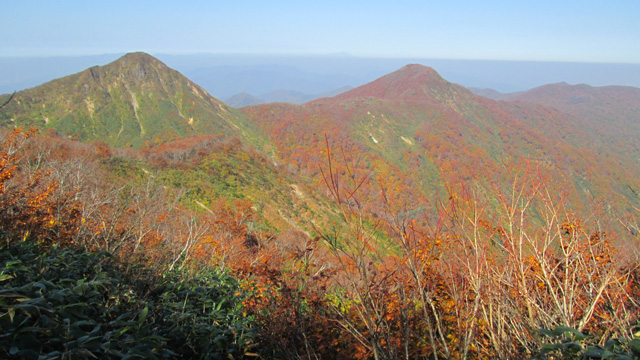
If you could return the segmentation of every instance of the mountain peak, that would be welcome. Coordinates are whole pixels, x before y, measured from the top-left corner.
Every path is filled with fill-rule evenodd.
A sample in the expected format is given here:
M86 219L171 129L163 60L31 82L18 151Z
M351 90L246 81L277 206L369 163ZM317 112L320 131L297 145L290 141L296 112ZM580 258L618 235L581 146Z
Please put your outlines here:
M416 64L410 64L401 68L374 81L332 98L338 101L348 100L346 99L373 97L386 100L417 101L422 101L432 93L437 92L448 86L450 84L445 80L432 68L427 66Z
M95 66L75 74L67 76L16 94L16 99L7 110L12 112L10 123L20 125L27 120L29 126L56 129L59 133L69 135L77 139L91 141L99 139L115 146L143 146L146 142L160 143L171 139L192 136L197 134L214 133L238 136L240 131L236 123L239 117L231 111L227 105L212 97L203 89L179 73L152 56L141 52L127 54L104 66Z
M136 64L158 66L167 67L166 65L156 58L146 53L142 52L131 52L133 53L128 53L113 62L112 64L117 64L122 66L126 66L130 64Z
M170 70L166 65L156 58L144 52L134 52L132 53L128 53L111 63L106 65L105 68L109 69L115 72L123 74L127 74L129 78L135 81L139 81L146 77L151 72L155 72L160 71L165 72Z
M136 52L133 52L127 53L120 58L118 59L121 60L134 60L141 61L139 60L153 61L157 61L157 59L151 55L147 53L140 51Z
M388 75L394 75L401 77L421 77L425 80L443 80L439 74L432 68L424 65L416 64L408 64L396 71Z

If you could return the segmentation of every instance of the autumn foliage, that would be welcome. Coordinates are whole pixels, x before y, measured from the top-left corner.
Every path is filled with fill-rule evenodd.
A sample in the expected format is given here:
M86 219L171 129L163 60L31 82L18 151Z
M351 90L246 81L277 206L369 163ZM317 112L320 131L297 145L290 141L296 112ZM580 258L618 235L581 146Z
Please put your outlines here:
M6 135L0 145L0 204L0 220L1 226L4 231L21 234L24 238L31 233L43 233L48 225L53 221L52 212L47 201L51 194L57 187L56 181L50 178L47 171L36 166L19 168L20 152L27 139L34 135L35 131L23 131L19 129Z
M306 359L450 359L454 358L507 359L535 356L545 340L535 331L565 326L587 334L596 342L604 343L607 339L630 336L629 331L638 320L640 294L632 228L637 225L633 217L616 218L605 208L596 204L586 214L570 207L571 193L540 166L525 160L508 165L508 184L475 174L457 184L430 201L419 200L424 211L407 211L403 182L390 176L391 168L368 167L356 148L341 148L325 137L323 163L313 173L337 207L340 223L331 228L317 228L313 235L294 229L278 232L255 228L258 218L253 201L245 198L215 199L196 208L183 201L184 189L170 188L147 174L126 182L109 170L117 161L116 152L103 144L80 144L53 137L33 139L33 132L16 131L5 136L0 151L0 227L6 240L33 239L40 242L104 251L162 274L177 269L194 272L210 268L229 270L238 281L242 312L255 323L257 344L246 357ZM185 166L179 159L206 161L212 148L229 150L228 143L207 137L197 147L183 148L175 144L146 150L142 158L165 167Z

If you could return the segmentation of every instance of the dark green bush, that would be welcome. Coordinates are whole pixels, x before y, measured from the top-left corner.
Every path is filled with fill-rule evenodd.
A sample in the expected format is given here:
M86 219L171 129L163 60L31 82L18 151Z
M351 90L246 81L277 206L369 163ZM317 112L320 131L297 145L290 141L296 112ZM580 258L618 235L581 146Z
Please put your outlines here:
M218 359L241 358L251 348L254 336L251 319L244 317L240 299L235 296L238 289L237 282L227 274L211 270L205 273L189 276L176 272L159 276L139 267L126 266L105 253L87 253L78 249L62 248L26 241L0 247L0 358L15 359L45 359L72 358L131 359L135 358L154 359L179 357L184 358Z
M636 338L629 340L622 338L615 338L607 340L604 345L596 344L590 341L589 337L578 331L569 327L560 326L552 330L542 329L536 331L550 339L550 342L543 345L534 359L564 359L568 360L579 359L599 359L622 360L629 360L640 359L640 339Z

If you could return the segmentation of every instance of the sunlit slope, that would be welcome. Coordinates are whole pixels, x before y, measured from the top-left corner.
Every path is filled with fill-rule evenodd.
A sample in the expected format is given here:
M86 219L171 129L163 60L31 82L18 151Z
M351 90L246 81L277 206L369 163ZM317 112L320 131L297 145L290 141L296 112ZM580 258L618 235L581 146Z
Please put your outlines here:
M379 185L399 192L406 202L431 196L446 186L457 184L477 178L500 182L507 179L512 167L523 160L545 169L570 187L575 187L580 198L575 200L583 206L602 197L625 199L635 198L630 188L636 188L639 171L637 166L612 157L612 152L590 146L597 140L592 132L585 129L575 115L543 105L503 103L476 95L463 87L446 81L432 69L421 65L408 65L373 82L331 98L323 98L300 106L287 104L263 104L242 109L248 118L269 135L276 147L273 153L305 174L317 179L322 178L317 169L326 164L326 142L337 152L341 149L360 171L377 179ZM335 159L340 160L340 154L336 152ZM607 169L599 174L598 169Z
M139 147L145 145L162 143L172 139L188 137L201 134L221 134L239 136L259 143L258 136L246 127L246 122L236 110L211 96L199 86L153 57L144 53L130 53L107 65L93 67L76 74L55 80L34 88L18 92L15 97L0 113L0 121L4 127L19 126L33 126L45 129L51 129L75 139L87 141L101 140L118 147L129 146Z

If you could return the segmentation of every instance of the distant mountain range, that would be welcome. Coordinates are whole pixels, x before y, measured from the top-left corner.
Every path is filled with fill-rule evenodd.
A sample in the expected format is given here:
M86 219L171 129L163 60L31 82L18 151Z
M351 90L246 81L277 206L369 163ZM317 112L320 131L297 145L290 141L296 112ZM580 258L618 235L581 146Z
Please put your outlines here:
M216 66L188 69L183 73L191 79L199 79L198 83L220 99L227 99L236 94L244 92L251 94L268 101L270 97L276 96L278 102L282 99L276 94L283 91L302 94L306 97L331 91L351 85L363 83L363 79L348 74L336 73L323 74L310 71L304 71L292 66L278 65L264 65L260 66ZM301 95L296 94L296 99Z
M626 156L632 153L640 158L640 153L635 145L635 138L640 132L640 88L625 86L611 86L595 87L585 84L571 85L564 82L544 85L527 91L511 93L501 93L491 89L469 88L476 94L497 100L505 100L510 103L520 104L525 103L544 105L571 115L579 120L581 128L587 129L595 135L594 143L607 143L610 149L619 151L621 155Z
M409 63L423 64L434 68L448 80L468 87L489 88L505 93L525 90L545 84L565 81L569 83L586 83L597 86L610 85L626 85L640 87L640 64L613 64L470 60L403 58L365 58L350 56L326 56L238 54L192 54L178 55L156 54L157 58L198 84L216 98L226 99L243 91L259 97L270 92L283 89L310 94L318 94L349 85L356 87L393 71ZM56 78L80 71L91 66L108 64L124 54L106 54L93 56L41 57L0 57L0 94L33 87Z
M310 190L324 187L320 168L327 167L327 144L339 157L341 163L350 163L348 171L371 180L361 189L372 204L379 203L382 189L391 189L406 211L418 211L416 199L432 197L446 186L470 181L479 176L498 182L506 181L511 167L524 159L542 166L575 189L573 202L583 208L595 200L637 201L636 189L640 189L640 150L636 140L640 137L640 89L631 87L594 87L583 85L552 84L511 95L474 89L475 93L464 87L447 81L432 68L415 64L405 66L374 81L329 97L318 98L300 105L301 95L287 92L276 95L283 102L251 105L261 100L248 94L234 96L231 102L242 109L234 108L213 97L205 90L155 58L143 53L131 53L103 67L94 67L16 94L14 99L0 111L0 123L3 127L30 126L54 130L70 138L85 141L104 141L116 147L152 147L199 135L213 135L237 139L242 146L251 146L273 165L264 169L273 180L279 171L285 171L292 184L302 184ZM282 224L296 223L305 216L288 214ZM245 184L259 184L260 173L253 171ZM260 190L244 190L255 199ZM477 93L505 99L497 101ZM306 196L297 194L298 201Z
M241 107L266 103L279 102L284 102L296 104L302 104L323 97L331 97L352 89L352 86L345 86L335 90L316 94L308 94L297 91L289 90L276 90L258 97L252 95L245 92L240 93L226 99L225 102L230 105L236 107Z
M492 99L497 100L503 100L507 99L515 94L516 93L502 93L496 90L488 88L482 88L468 87L469 90L478 95Z

